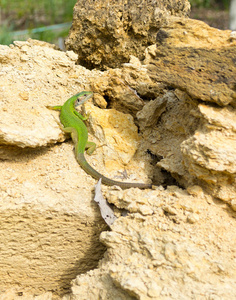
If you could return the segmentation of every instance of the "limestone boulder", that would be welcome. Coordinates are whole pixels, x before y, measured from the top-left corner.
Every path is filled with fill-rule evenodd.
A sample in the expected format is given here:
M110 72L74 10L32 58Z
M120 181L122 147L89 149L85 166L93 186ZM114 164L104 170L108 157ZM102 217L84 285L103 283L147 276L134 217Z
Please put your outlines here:
M235 41L231 32L213 29L201 22L182 18L171 17L163 23L157 34L157 43L146 48L141 59L133 55L121 67L104 71L89 70L77 64L77 55L70 51L64 53L47 44L38 41L16 42L10 46L0 46L0 95L1 99L0 122L0 174L1 268L0 299L105 299L179 299L198 298L200 294L212 299L235 299L235 213L236 209L235 162L236 137L235 98ZM151 181L157 185L153 190L130 189L123 191L114 187L102 187L104 196L113 205L117 219L109 231L102 218L98 208L93 201L95 181L78 166L73 153L73 145L58 125L58 112L48 110L45 105L61 105L72 95L82 90L93 90L94 98L81 108L83 113L91 114L86 123L90 139L98 144L97 150L88 160L93 167L102 173L117 180Z
M117 1L101 0L97 1L87 0L78 0L74 8L73 24L66 42L66 47L78 54L78 63L90 69L95 68L103 69L107 67L119 67L121 64L129 61L129 56L134 55L141 59L146 47L154 43L157 30L169 15L182 16L188 15L190 11L190 5L187 0L149 1L132 0L126 1Z
M231 107L219 108L199 104L199 109L202 115L202 128L197 130L194 135L182 143L181 148L181 152L183 153L184 163L190 174L199 179L203 186L206 186L210 193L215 196L230 203L235 199L236 191L236 184L235 180L236 168L236 117L235 112Z
M188 19L170 18L167 25L163 26L157 33L157 42L156 46L155 59L151 61L148 68L153 79L157 81L165 82L169 87L178 88L189 94L192 98L215 103L220 106L224 106L229 104L236 105L236 80L235 76L236 72L235 62L236 52L236 40L231 38L231 31L221 31L210 27L204 23L199 21Z
M75 62L77 56L71 52L65 53L57 50L49 44L33 40L22 42L16 42L10 46L0 46L0 74L1 78L0 89L0 163L1 167L0 178L0 212L1 232L0 237L2 261L0 273L1 278L0 289L7 292L0 295L0 299L17 299L22 295L23 299L34 299L33 295L53 290L54 295L59 295L65 292L69 287L70 281L78 274L95 267L103 255L106 248L99 242L99 234L106 226L96 209L96 205L90 205L92 194L85 187L86 179L78 173L80 169L74 158L72 145L62 143L66 138L57 123L58 113L47 110L46 105L60 104L61 100L69 97L89 85L83 72L89 71L82 67L76 67ZM52 293L49 292L37 299L52 299ZM86 262L86 257L91 257L90 263ZM91 245L96 244L96 249Z
M11 46L0 46L0 74L1 78L0 89L1 106L0 115L0 212L1 232L0 237L2 261L0 273L1 278L0 289L6 293L0 293L0 299L17 299L18 294L32 300L34 295L53 290L53 294L47 293L35 299L49 299L59 297L69 291L70 281L80 273L96 268L105 251L105 247L99 240L100 233L107 228L93 199L93 189L95 181L80 168L74 156L73 145L59 127L59 114L55 111L47 110L46 105L62 105L68 98L82 90L91 90L91 82L104 75L99 71L91 71L76 65L76 53L57 51L52 45L34 40L16 42ZM150 180L145 169L145 154L141 159L133 159L139 146L141 138L131 115L112 109L105 110L95 106L91 101L85 105L83 113L90 114L88 125L91 140L97 143L98 147L96 151L88 160L91 165L102 173L117 180L125 180L127 176L132 180L146 181ZM101 99L103 95L97 94L97 99Z
M147 55L144 61L147 65L148 73L151 79L165 85L165 89L172 89L176 98L172 103L172 110L169 103L167 112L162 114L162 118L159 117L158 130L167 133L171 130L174 147L168 153L163 155L162 142L159 142L160 148L158 154L162 153L164 158L158 164L173 174L180 184L186 186L195 182L201 183L209 192L217 197L230 203L235 199L236 192L235 173L235 145L236 137L235 133L236 75L235 59L236 55L236 41L232 38L231 31L220 31L210 27L202 22L189 19L172 18L168 20L168 24L163 26L157 33L157 42L156 47L152 46L146 51ZM185 113L176 110L176 105L185 107ZM177 138L182 130L182 139Z
M134 194L130 191L108 191L106 196L113 204L130 212L127 217L120 217L112 226L111 231L101 233L101 240L108 248L107 252L98 269L92 270L86 274L81 275L72 281L72 300L86 299L92 300L98 297L105 300L112 299L190 299L199 296L199 292L211 298L231 299L236 296L234 287L236 266L233 257L230 253L235 246L235 221L232 217L227 224L224 220L228 218L228 212L218 205L214 205L210 196L205 195L200 186L194 186L186 192L176 187L170 187L165 191L160 188L154 191L138 191Z

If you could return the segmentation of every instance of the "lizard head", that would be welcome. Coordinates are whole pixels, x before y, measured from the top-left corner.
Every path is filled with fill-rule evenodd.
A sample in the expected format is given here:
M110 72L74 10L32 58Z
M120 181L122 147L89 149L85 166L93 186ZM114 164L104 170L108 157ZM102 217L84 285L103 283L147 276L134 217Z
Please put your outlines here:
M93 92L89 91L83 91L79 93L74 96L76 98L75 105L75 106L82 105L84 103L93 96Z

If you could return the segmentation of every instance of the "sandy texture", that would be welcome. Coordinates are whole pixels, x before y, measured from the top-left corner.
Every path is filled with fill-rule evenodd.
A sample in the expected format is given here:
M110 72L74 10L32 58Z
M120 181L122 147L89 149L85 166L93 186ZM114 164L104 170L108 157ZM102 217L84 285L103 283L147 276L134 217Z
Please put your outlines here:
M233 60L235 41L229 31L216 31L200 22L173 17L160 29L157 44L149 47L143 53L144 61L132 55L130 61L118 68L105 71L89 70L76 64L77 56L71 51L65 53L57 50L51 45L37 41L17 42L9 47L0 45L0 98L0 155L1 163L0 184L0 218L1 270L0 299L75 299L232 299L236 298L235 231L236 192L235 175L235 65ZM58 113L47 109L45 105L61 105L71 96L82 90L93 90L94 98L82 108L82 113L90 114L87 124L90 139L99 146L93 155L87 158L90 164L105 175L115 179L142 182L151 182L158 186L152 190L131 189L123 191L114 187L103 187L104 196L113 205L118 218L109 231L93 199L95 181L81 169L75 159L71 140L63 133L58 124ZM200 46L202 40L204 51Z

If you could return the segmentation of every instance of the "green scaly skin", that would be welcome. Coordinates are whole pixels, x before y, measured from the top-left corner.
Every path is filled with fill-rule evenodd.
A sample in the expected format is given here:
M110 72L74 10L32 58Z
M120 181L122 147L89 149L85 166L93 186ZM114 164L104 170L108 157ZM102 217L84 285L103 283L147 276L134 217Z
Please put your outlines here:
M83 121L87 119L87 118L78 113L75 108L77 105L81 105L94 95L92 92L83 91L77 94L70 98L65 102L63 106L47 106L47 108L55 110L60 110L60 120L63 126L64 126L63 130L71 134L72 139L75 145L75 155L77 160L79 164L86 173L90 175L97 180L102 179L102 183L110 186L115 185L119 186L124 189L134 187L145 189L152 188L152 184L137 183L125 182L121 182L110 179L104 176L98 172L91 166L90 166L84 155L85 150L88 154L92 154L96 147L96 143L88 142L88 132L86 127Z

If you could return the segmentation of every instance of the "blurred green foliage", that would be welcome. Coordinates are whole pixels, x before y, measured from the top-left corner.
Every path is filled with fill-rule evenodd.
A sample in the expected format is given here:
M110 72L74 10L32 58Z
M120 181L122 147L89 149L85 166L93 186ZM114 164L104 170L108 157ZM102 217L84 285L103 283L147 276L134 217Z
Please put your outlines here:
M29 30L30 37L54 43L58 37L67 37L69 29L65 30L55 32L51 30L40 33L30 35L30 29L36 28L44 26L68 22L72 21L73 13L73 8L77 0L36 0L38 1L30 0L16 0L12 1L6 0L0 0L0 44L10 44L12 41L12 37L10 34L11 31L25 30ZM18 39L24 39L23 37Z
M200 8L200 7L204 8L221 9L228 9L230 4L230 0L189 0L190 3L192 7L196 7Z
M36 1L32 0L16 0L12 1L6 0L0 0L0 5L1 23L4 18L4 21L10 21L16 29L24 29L36 27L43 25L51 25L51 24L67 22L72 20L73 12L73 8L77 0L40 0Z
M11 25L9 28L6 24L1 24L0 29L0 44L5 45L10 45L8 44L12 43L12 38L10 34L10 33L12 29Z

